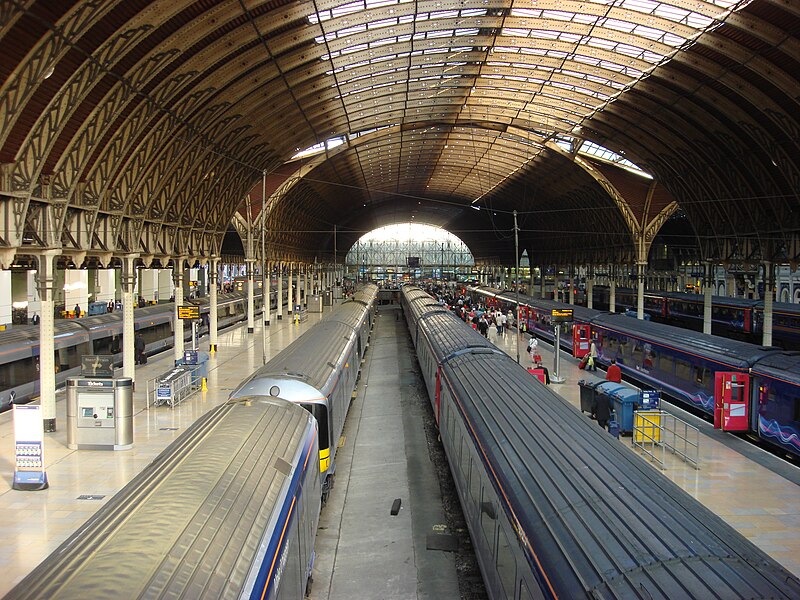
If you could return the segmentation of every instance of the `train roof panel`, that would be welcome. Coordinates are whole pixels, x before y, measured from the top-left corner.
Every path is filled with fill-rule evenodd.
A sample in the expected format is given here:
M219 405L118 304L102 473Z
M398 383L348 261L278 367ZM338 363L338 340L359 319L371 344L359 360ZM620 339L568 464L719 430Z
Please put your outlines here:
M669 325L643 320L633 319L617 313L600 313L591 321L592 327L609 329L636 338L645 338L650 343L676 348L712 360L744 368L751 366L756 361L772 353L779 352L778 348L766 348L740 341L702 333Z
M347 325L352 329L356 329L367 316L367 312L363 303L358 301L347 301L335 307L333 311L327 316L323 322L339 322Z
M437 356L444 358L468 348L485 348L496 350L496 346L449 311L427 313L424 318L419 321L419 327L421 332L431 343L434 347L434 351Z
M497 479L490 483L506 497L513 513L506 512L514 528L524 533L519 542L530 550L546 572L556 596L565 598L606 597L790 598L800 596L800 582L721 519L584 416L577 409L534 379L521 367L504 356L481 356L481 368L476 370L474 357L467 353L451 359L443 367L445 385L454 389L483 455L493 466Z
M755 374L762 373L772 377L791 381L800 387L800 352L781 352L770 354L759 360L752 369Z
M332 378L336 376L336 367L343 359L344 352L348 345L355 343L356 332L352 326L343 322L333 320L329 317L313 327L276 355L238 386L231 395L232 399L247 395L269 395L269 382L290 375L319 391L318 397L325 397L334 382ZM358 370L360 364L350 364L347 368Z
M202 417L85 523L82 527L25 578L11 593L15 598L74 598L153 597L213 598L251 596L246 584L252 565L264 561L264 534L272 520L278 519L287 497L291 499L296 481L287 476L286 466L301 464L313 434L312 416L301 408L282 401L254 398L249 405L239 402L224 404Z

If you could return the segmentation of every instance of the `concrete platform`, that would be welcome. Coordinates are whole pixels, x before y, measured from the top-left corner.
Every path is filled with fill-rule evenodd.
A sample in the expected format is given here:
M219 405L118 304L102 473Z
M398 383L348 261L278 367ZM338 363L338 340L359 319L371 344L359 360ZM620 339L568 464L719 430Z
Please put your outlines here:
M405 322L395 319L394 307L381 307L338 453L336 484L322 512L311 599L393 598L439 599L459 597L456 553L450 551L446 516L431 453L430 432L424 429L428 400L418 380ZM46 466L51 488L41 492L21 492L10 489L13 473L13 431L10 412L0 415L0 568L1 597L153 459L194 420L227 397L232 389L262 363L261 325L250 335L244 325L221 333L218 353L209 362L208 390L175 408L145 409L145 381L172 366L171 351L138 368L135 398L134 448L128 451L73 451L66 448L65 409L61 393L57 405L59 431L46 436ZM711 431L703 435L699 471L668 455L664 473L794 573L800 576L800 470L729 435ZM268 331L268 355L274 355L324 316L310 313L307 321L296 326L289 320L273 321ZM601 370L594 375L577 369L576 361L562 353L562 383L550 387L578 406L578 379L605 376ZM531 362L525 351L527 337L508 332L499 338L492 328L489 338L514 357L519 342L521 364ZM538 347L552 373L552 350L541 340ZM402 506L396 516L389 515L394 501L399 498ZM630 437L619 441L630 449ZM692 423L703 428L703 423L695 418ZM207 338L202 339L201 349L207 348Z

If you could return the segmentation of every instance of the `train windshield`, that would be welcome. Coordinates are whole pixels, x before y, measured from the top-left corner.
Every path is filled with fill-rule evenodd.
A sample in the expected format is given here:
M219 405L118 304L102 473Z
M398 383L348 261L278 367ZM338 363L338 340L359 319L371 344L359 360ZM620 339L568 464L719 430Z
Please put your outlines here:
M301 403L300 405L314 416L318 422L319 434L319 448L324 449L329 448L329 428L327 410L326 406L322 404Z

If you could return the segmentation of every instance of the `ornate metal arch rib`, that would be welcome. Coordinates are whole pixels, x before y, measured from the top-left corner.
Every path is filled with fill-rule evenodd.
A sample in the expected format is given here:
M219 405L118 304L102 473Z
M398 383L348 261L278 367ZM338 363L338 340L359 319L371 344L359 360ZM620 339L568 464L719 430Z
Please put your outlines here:
M64 0L0 0L0 207L3 223L0 238L3 259L57 248L69 255L211 256L237 213L261 204L262 175L266 172L268 205L269 256L290 261L333 253L335 227L339 253L372 227L411 219L448 227L468 244L477 260L513 261L510 212L519 211L523 244L534 263L567 260L644 260L658 229L676 212L688 224L697 258L726 261L735 255L796 263L800 252L800 2L796 0L709 1L605 0L312 1Z

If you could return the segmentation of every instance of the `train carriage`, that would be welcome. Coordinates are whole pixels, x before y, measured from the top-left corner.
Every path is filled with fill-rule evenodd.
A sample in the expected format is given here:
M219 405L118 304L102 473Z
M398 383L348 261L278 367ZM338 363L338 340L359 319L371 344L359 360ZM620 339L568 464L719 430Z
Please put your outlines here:
M751 399L751 406L755 407L751 419L752 429L758 432L759 437L772 444L778 446L796 456L800 456L800 352L782 352L771 354L758 361L750 371L751 383L750 395Z
M324 498L330 492L335 472L335 455L358 376L360 363L367 348L366 340L372 325L369 316L371 307L360 302L345 302L334 310L327 318L310 329L289 346L269 360L267 364L257 370L231 393L231 398L254 395L277 397L301 405L317 419L320 431L319 452L319 469Z
M66 378L79 374L81 356L95 354L113 355L115 364L122 364L122 347L123 316L121 310L73 320L56 320L54 324L55 346L56 384L62 386ZM16 325L11 329L0 333L0 410L9 409L13 395L15 403L24 403L39 394L39 379L38 364L40 327L32 325ZM149 355L171 348L173 341L174 302L135 308L134 315L134 330L142 335L145 342L145 352ZM246 318L246 297L239 293L220 295L218 302L218 327L222 329ZM200 303L201 316L207 316L210 309L208 301ZM184 330L185 341L191 339L191 329L187 326ZM256 298L255 307L260 310L260 298ZM206 329L201 326L200 334Z
M252 397L231 401L212 410L196 422L9 593L8 599L165 598L250 598L255 599L302 598L306 591L314 558L314 543L320 511L320 489L316 466L317 426L309 414L291 403L273 399Z
M450 340L466 338L459 346L481 337L454 318L442 328L426 326L434 320L421 319L425 326L418 348L429 349L436 360L419 361L427 381L437 381L441 412L438 426L490 599L575 598L794 598L800 596L800 581L686 493L579 413L574 407L546 387L533 381L527 372L504 353L483 348L456 349Z

